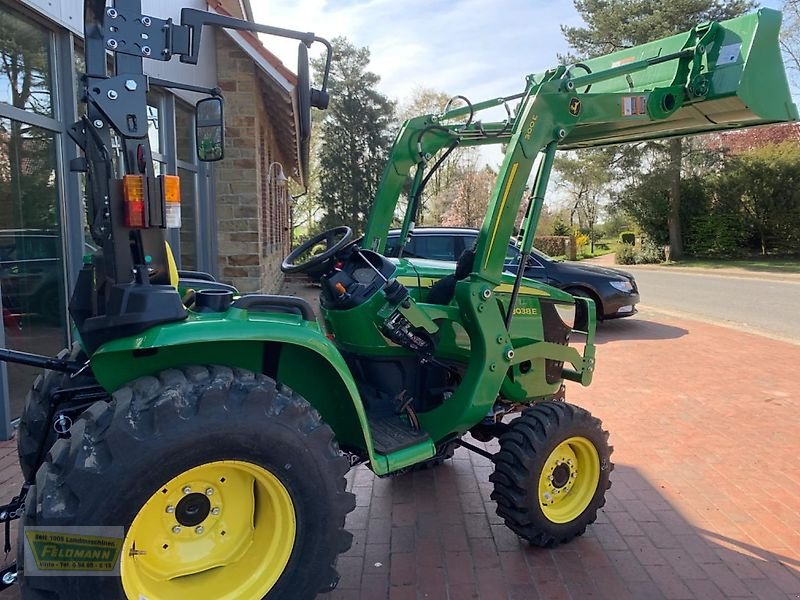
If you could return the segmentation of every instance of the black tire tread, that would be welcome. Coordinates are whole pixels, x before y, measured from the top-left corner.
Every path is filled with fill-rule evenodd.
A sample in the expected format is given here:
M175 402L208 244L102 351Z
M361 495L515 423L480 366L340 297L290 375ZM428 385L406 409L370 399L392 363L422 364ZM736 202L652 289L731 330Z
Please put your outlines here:
M55 438L55 434L51 432L50 397L52 391L61 386L68 380L69 375L56 371L46 370L35 378L33 385L26 397L17 432L17 447L20 466L26 481L32 481L36 471L44 460L48 444L52 444ZM82 352L79 345L75 344L70 348L62 349L56 357L61 360L77 360ZM73 384L77 385L90 384L90 378L79 376Z
M114 393L111 402L96 401L73 425L71 439L60 439L53 445L36 477L34 510L29 512L26 525L50 525L73 524L86 509L81 506L97 503L96 492L104 487L101 482L112 467L114 453L111 449L155 439L169 433L170 424L199 416L216 419L232 419L234 414L244 421L275 419L300 431L305 435L309 449L314 449L319 471L335 479L335 494L330 500L336 529L319 552L328 556L324 565L310 573L316 593L331 591L339 580L335 565L338 554L350 548L353 536L344 529L346 515L355 508L355 496L346 490L346 475L350 463L340 452L333 432L309 403L290 389L263 375L244 370L221 366L188 366L163 371L157 376L140 377ZM69 591L52 595L52 591L34 589L21 573L20 579L24 599L72 598ZM265 391L273 401L264 405Z
M495 470L489 479L495 486L490 497L497 503L497 513L511 530L534 545L544 547L553 547L566 542L583 533L588 525L596 521L596 513L605 503L604 493L610 486L609 475L614 466L610 459L613 447L607 445L608 432L602 429L602 423L583 408L563 402L543 401L524 411L521 416L510 423L508 429L500 438L500 449L493 459ZM569 432L577 428L594 432L595 443L601 458L601 476L599 490L583 514L569 524L555 526L541 514L538 504L538 485L539 471L555 444L572 436Z

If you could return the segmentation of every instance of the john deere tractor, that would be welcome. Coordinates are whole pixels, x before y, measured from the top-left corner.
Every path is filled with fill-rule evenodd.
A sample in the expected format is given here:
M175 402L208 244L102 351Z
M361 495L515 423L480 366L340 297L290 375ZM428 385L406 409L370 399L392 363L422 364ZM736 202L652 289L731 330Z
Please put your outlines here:
M319 91L309 86L307 47L326 41L311 34L269 27L184 8L180 24L141 14L140 0L85 0L86 116L68 129L84 155L70 166L86 174L88 224L100 251L86 259L69 305L78 343L55 358L2 350L1 359L45 368L31 390L18 430L19 458L26 482L19 496L0 510L0 522L21 517L18 569L4 574L6 584L18 577L24 599L304 600L336 587L336 558L352 544L344 519L355 503L344 482L348 469L362 462L379 477L442 461L459 445L492 459L496 511L516 534L538 546L555 546L583 533L603 504L612 466L607 432L587 410L565 402L565 381L589 386L595 366L593 302L502 270L519 208L527 201L519 240L523 261L527 261L556 151L692 134L796 119L778 49L779 13L765 9L727 22L701 24L683 34L527 77L521 93L409 119L399 131L363 238L342 226L309 240L284 259L284 272L321 271L320 316L301 298L239 292L205 274L178 272L163 238L177 196L175 179L155 173L147 136L146 91L149 86L177 87L207 94L197 107L198 157L204 161L224 158L221 92L147 78L142 70L143 59L197 61L201 32L206 25L256 31L300 40L298 98L303 167L307 167L310 106L327 106L326 76ZM402 219L402 240L412 237L422 191L432 174L454 147L504 143L505 156L476 245L453 264L382 256L393 219ZM115 177L111 147L114 134L122 141L124 177ZM482 122L479 112L505 106L503 122ZM493 455L472 442L499 438L500 451ZM115 58L111 75L107 71L107 52ZM407 203L398 202L410 182ZM530 195L524 192L535 166Z

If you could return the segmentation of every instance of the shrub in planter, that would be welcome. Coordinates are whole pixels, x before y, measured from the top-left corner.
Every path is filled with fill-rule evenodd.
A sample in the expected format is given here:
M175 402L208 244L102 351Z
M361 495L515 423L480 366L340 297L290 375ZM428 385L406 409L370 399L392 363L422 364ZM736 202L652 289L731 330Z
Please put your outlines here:
M665 260L664 250L663 247L657 245L651 240L645 240L642 244L641 248L638 253L635 254L635 262L638 264L651 264L660 263Z
M623 243L618 246L615 252L615 261L617 264L628 265L636 263L636 252L634 246L631 244Z

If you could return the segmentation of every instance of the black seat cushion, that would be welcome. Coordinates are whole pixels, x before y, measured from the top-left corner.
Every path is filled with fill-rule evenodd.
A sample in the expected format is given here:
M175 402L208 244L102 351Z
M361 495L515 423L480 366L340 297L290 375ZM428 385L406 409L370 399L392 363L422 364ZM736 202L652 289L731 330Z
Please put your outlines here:
M475 253L474 249L467 249L462 253L457 262L455 272L445 277L434 283L429 292L426 299L427 303L445 305L450 303L454 296L457 282L466 278L472 271L475 257Z

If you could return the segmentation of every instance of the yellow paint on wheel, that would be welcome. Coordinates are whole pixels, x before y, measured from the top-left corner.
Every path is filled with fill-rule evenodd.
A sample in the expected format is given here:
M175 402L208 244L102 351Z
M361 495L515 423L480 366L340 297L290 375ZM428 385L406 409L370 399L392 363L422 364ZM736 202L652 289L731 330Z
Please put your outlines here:
M571 522L579 517L590 504L599 484L601 468L598 452L593 443L585 437L575 436L560 443L549 455L540 475L538 487L539 505L545 517L552 522L560 524Z
M197 466L182 473L160 487L140 509L125 538L121 563L122 584L127 597L132 599L169 600L184 598L195 600L260 600L273 588L288 564L296 538L296 515L290 494L279 478L263 467L244 461L218 461Z

